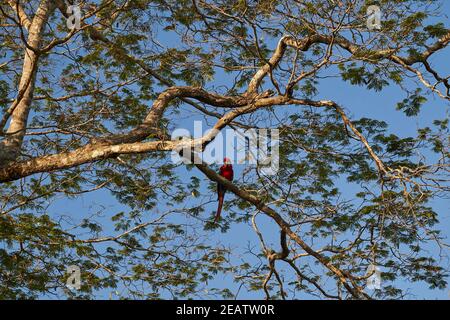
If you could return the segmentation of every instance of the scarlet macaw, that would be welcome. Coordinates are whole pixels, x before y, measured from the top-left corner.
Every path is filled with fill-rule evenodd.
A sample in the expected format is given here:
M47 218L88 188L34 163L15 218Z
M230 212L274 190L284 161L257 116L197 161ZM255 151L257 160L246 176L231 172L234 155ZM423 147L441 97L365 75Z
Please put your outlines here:
M220 167L219 172L220 175L230 181L234 180L232 179L234 174L232 166L231 161L229 158L225 157L224 160L224 164ZM216 223L219 219L221 214L224 198L225 193L226 191L226 187L219 183L217 185L218 203L218 207L215 219L214 223L215 221Z

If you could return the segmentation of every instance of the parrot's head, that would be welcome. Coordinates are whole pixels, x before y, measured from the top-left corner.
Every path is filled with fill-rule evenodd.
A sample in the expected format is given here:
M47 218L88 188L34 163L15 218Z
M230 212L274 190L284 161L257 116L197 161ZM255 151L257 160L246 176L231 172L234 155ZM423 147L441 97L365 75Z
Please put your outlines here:
M223 163L226 165L231 165L231 160L227 157L226 156L223 160Z

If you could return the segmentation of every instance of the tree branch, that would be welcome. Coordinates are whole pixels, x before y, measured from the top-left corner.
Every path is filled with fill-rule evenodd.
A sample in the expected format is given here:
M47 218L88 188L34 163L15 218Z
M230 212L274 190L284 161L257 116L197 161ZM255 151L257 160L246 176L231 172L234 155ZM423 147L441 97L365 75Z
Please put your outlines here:
M29 33L27 41L28 45L25 50L22 74L19 85L19 92L17 97L13 104L5 115L0 128L3 132L3 127L6 123L7 119L11 115L10 123L7 132L8 136L4 140L0 142L0 161L4 162L14 160L18 155L21 148L26 131L26 127L31 104L33 100L34 88L38 66L39 55L33 50L28 47L38 49L41 44L46 24L54 8L53 1L49 0L42 0L29 27Z

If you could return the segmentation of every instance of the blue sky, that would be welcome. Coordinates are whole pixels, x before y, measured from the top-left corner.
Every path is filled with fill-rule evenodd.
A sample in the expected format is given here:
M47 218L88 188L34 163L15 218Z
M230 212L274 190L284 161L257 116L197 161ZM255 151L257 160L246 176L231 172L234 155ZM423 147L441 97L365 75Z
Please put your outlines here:
M320 80L318 99L331 99L338 102L348 110L352 118L368 117L387 122L391 131L399 136L405 137L416 134L418 128L428 126L436 119L443 119L448 115L448 106L440 98L428 96L428 101L423 107L419 115L414 117L407 117L401 112L395 110L396 103L400 101L405 97L405 93L392 85L388 87L381 92L369 91L361 87L356 87L337 79L329 78ZM69 215L75 218L82 218L99 208L105 207L104 227L106 231L111 230L112 226L108 220L108 213L114 214L122 210L127 211L125 207L118 203L108 191L101 190L83 195L74 200L62 198L53 203L48 209L50 215ZM244 223L239 224L233 224L227 232L223 233L219 230L209 231L209 238L212 243L220 243L229 245L241 253L249 243L257 249L260 245L251 225ZM443 290L430 290L422 283L400 283L401 287L408 288L413 297L431 299L448 299L450 288ZM440 227L446 235L450 236L450 224L449 203L444 200L436 200L432 205L440 215ZM258 224L269 243L278 249L278 232L270 220L259 214ZM450 48L432 57L431 62L439 67L441 75L450 74ZM196 176L202 180L202 192L206 192L207 182L202 174L196 169L189 171L182 167L178 170L183 180L188 180L191 175ZM233 279L230 275L219 275L210 285L229 286ZM263 299L263 292L248 292L244 290L239 293L238 299ZM228 84L229 77L220 73L213 85ZM180 125L188 129L192 128L192 120L198 120L187 115ZM207 206L204 218L208 218L216 208L216 202ZM244 165L236 165L235 170L235 178L240 179ZM350 192L354 186L343 182L340 186L344 195L346 190ZM445 0L444 12L450 15L450 2ZM430 251L437 254L436 245L430 247ZM108 293L104 292L99 297L108 298ZM449 266L448 260L444 260L443 264ZM170 43L171 39L167 38L166 42ZM233 195L227 194L228 199ZM236 289L237 285L230 285ZM208 125L204 124L205 130ZM186 218L180 217L181 221ZM444 22L448 25L448 20ZM226 209L223 214L227 214ZM301 294L297 298L302 298Z

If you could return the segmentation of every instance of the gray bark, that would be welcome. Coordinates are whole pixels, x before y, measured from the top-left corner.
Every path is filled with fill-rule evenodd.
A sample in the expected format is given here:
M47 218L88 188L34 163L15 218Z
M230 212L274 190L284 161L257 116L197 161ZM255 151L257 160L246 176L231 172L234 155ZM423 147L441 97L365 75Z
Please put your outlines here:
M54 9L54 1L48 0L42 0L30 25L22 10L18 14L22 16L20 20L24 28L29 30L25 52L21 78L17 97L10 108L11 116L5 139L0 142L0 164L14 160L19 156L26 130L27 123L31 105L32 104L39 58L39 49L42 43L44 30L47 22Z

